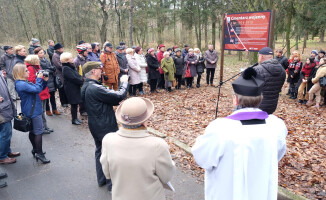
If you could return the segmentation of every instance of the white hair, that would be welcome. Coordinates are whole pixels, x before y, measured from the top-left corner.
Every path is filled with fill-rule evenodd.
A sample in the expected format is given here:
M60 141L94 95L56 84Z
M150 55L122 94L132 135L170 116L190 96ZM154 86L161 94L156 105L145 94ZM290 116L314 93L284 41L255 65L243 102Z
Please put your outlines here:
M163 57L167 56L165 55L169 55L171 54L167 51L163 53Z
M91 71L87 72L85 75L86 78L89 78L93 73L92 69Z

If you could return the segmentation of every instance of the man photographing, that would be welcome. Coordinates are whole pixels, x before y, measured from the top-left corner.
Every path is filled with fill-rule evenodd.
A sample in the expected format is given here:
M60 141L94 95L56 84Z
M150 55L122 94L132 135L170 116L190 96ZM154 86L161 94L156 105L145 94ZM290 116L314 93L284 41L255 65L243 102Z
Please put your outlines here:
M263 99L261 104L259 108L271 115L276 110L278 102L279 94L280 93L286 77L286 73L284 69L277 59L273 59L273 50L268 47L263 47L259 52L259 56L258 60L259 64L258 66L254 68L258 74L265 82L262 91L263 95Z
M95 153L96 168L98 184L100 187L106 184L110 191L112 187L111 180L106 180L106 179L103 173L102 168L100 161L102 146L102 140L105 135L109 133L118 131L118 126L113 108L113 106L116 106L126 97L128 89L128 75L123 75L120 80L121 84L119 90L117 91L109 89L100 84L98 80L101 78L102 73L102 69L101 62L90 61L84 64L82 68L86 78L81 90L82 99L85 104L88 117L88 123L90 131L94 139L95 144L96 148Z

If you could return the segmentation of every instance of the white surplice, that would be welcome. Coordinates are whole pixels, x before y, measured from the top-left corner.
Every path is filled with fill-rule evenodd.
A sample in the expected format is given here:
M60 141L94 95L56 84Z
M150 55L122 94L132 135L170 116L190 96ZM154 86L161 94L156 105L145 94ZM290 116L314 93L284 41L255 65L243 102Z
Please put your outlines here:
M284 122L280 119L273 115L269 115L266 120L266 124L242 125L241 121L232 119L222 118L217 119L210 123L206 129L204 134L198 137L195 144L191 150L197 163L201 167L205 169L205 200L277 200L278 178L278 162L284 155L286 151L286 136L288 132ZM244 112L261 112L260 109L242 109L234 112L230 116Z

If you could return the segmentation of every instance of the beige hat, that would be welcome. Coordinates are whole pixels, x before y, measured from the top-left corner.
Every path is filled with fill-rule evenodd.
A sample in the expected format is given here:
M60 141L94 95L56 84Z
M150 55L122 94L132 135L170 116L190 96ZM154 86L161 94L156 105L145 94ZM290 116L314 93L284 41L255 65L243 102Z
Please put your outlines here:
M125 101L117 108L116 113L116 119L122 124L132 126L136 125L140 125L147 121L150 118L154 111L154 105L149 99L138 97L132 97L134 98L130 98Z

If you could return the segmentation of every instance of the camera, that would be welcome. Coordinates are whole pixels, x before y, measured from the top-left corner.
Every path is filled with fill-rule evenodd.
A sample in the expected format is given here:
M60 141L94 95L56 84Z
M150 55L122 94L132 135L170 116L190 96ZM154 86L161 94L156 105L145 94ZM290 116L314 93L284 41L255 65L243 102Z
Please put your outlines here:
M49 72L48 72L44 70L39 70L36 74L37 77L39 73L43 73L43 77L49 77Z

